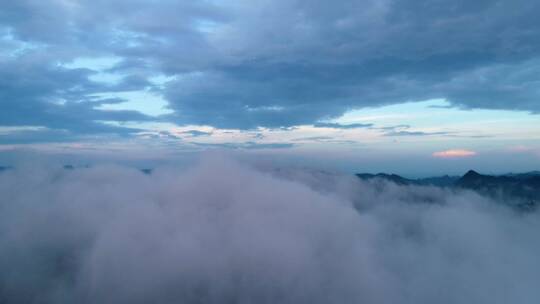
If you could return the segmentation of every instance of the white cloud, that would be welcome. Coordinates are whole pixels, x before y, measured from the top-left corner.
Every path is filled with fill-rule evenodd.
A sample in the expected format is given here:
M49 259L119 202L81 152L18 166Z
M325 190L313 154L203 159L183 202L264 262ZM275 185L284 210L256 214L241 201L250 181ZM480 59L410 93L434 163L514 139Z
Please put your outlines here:
M508 303L532 303L540 297L538 262L540 247L536 233L540 228L539 213L519 215L471 192L452 192L435 188L401 187L392 184L363 182L352 177L307 170L277 170L268 165L263 169L257 169L215 156L210 156L184 172L160 167L150 176L133 169L115 166L100 166L86 169L64 170L32 165L0 173L0 287L0 298L5 303L33 302L48 303L168 303L172 302L193 303Z

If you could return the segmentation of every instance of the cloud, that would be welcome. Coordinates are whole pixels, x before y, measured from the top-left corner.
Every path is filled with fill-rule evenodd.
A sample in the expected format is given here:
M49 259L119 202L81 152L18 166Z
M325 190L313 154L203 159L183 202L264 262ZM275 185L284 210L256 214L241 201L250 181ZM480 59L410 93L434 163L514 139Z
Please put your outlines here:
M292 139L292 141L299 142L309 142L326 143L347 144L352 144L357 143L357 142L350 140L345 140L328 136L311 136L309 137L304 137L296 138Z
M393 131L385 133L384 132L384 136L424 136L443 135L448 135L451 133L447 132L432 132L414 131Z
M409 125L405 124L402 124L398 125L382 127L374 128L377 129L389 131L393 131L405 129L409 129L412 127Z
M488 135L465 135L457 134L457 132L443 131L432 132L416 131L411 131L411 126L406 124L397 125L384 127L375 127L371 129L384 131L383 136L393 137L408 136L435 136L437 135L446 137L465 138L481 138L492 137Z
M436 152L435 151L432 155L437 158L460 158L469 157L477 155L478 154L474 151L462 149L450 149L452 150L448 150Z
M86 135L106 134L127 135L136 132L137 128L121 127L103 123L105 121L123 122L130 121L149 121L154 119L137 111L125 110L99 110L95 108L101 105L123 102L119 99L99 98L92 95L106 89L110 86L97 83L89 79L91 71L84 69L69 69L40 61L36 62L37 58L22 58L16 61L0 61L0 86L4 89L0 90L0 120L2 126L33 126L43 128L30 132L17 132L3 135L2 143L21 142L21 136L30 142L53 141L69 139L73 140ZM61 134L60 138L56 134Z
M231 142L223 143L205 143L193 142L194 145L204 147L213 147L231 149L244 149L248 150L263 149L280 149L291 148L296 145L292 143L259 143L251 141L246 142L241 142L235 143Z
M187 134L191 136L192 137L208 136L212 134L212 132L206 132L198 130L190 130L181 132L183 134Z
M536 266L540 249L536 233L540 227L539 213L519 214L471 192L456 192L428 187L403 187L383 182L365 182L353 177L310 170L269 168L258 169L219 157L208 157L196 165L180 171L158 167L149 175L134 169L116 166L100 166L70 170L35 164L19 164L16 168L0 172L0 268L0 297L3 303L156 303L180 302L185 303L276 303L507 303L511 301L532 304L540 295L535 283L540 279Z
M244 127L260 124L267 126L308 123L317 119L338 116L349 109L377 106L414 100L445 98L454 106L465 108L481 108L538 111L536 100L538 96L532 88L537 77L533 75L538 68L536 51L540 41L524 33L539 31L540 25L509 21L505 16L506 4L484 3L478 6L461 3L450 10L437 10L427 1L406 1L401 3L373 1L347 1L340 9L320 3L313 5L303 2L288 3L278 1L256 7L243 7L227 25L228 31L221 32L220 47L228 47L242 59L198 74L206 83L201 86L191 85L192 79L181 80L173 86L190 88L180 92L171 87L167 94L174 108L188 112L178 119L199 119L204 123ZM219 106L219 120L203 111L214 106ZM510 25L515 27L516 31L505 31L504 39L495 32ZM530 38L505 45L514 35L523 35ZM535 7L532 1L523 1L521 5ZM516 15L529 15L525 10L519 10ZM218 100L230 100L226 105ZM261 39L271 35L274 39ZM483 24L480 20L490 20Z
M296 138L292 140L294 141L322 141L333 140L334 138L330 136L311 136L310 137L306 137Z
M349 124L329 123L323 123L319 122L312 125L316 128L325 128L342 129L346 129L365 128L371 127L374 125L370 123L366 124L358 123Z
M111 113L97 110L82 101L89 98L89 94L148 89L164 97L174 113L162 118L183 125L207 125L220 128L253 129L260 126L272 128L308 125L338 117L349 110L444 97L452 106L468 109L501 109L540 112L537 85L540 73L540 22L534 22L540 4L534 0L436 3L427 0L389 1L344 1L338 6L322 1L266 1L217 3L161 0L159 4L118 0L108 1L49 2L45 5L32 1L13 1L0 3L0 43L3 47L0 69L3 89L0 98L3 122L20 125L37 125L53 129L63 128L71 132L99 134L105 131L129 134L129 130L110 127L94 122L106 118L120 121L150 119L137 112ZM122 79L115 85L88 80L99 71L91 69L73 69L56 63L68 63L77 58L100 58L104 56L118 58L116 65L106 71ZM151 79L158 76L170 79L154 86ZM59 99L66 101L65 108L53 103Z

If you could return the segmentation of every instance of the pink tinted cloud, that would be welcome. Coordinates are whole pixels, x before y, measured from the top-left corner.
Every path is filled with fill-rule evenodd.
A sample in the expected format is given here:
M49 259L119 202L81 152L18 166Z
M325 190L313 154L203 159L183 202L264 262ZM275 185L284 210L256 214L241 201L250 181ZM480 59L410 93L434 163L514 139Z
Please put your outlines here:
M435 152L431 155L434 157L441 158L459 158L475 156L477 153L474 151L462 149L452 149L448 150Z

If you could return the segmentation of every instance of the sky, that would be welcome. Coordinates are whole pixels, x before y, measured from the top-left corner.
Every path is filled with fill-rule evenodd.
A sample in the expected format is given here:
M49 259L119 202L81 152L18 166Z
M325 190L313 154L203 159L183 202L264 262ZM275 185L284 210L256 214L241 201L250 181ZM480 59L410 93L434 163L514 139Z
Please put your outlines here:
M0 165L8 165L13 156L28 153L137 161L176 159L208 150L225 150L251 158L265 157L293 164L313 165L346 172L394 172L410 176L441 174L461 174L471 169L494 173L540 170L540 22L537 17L540 2L532 0L496 1L383 0L301 1L279 0L134 1L10 0L0 2Z

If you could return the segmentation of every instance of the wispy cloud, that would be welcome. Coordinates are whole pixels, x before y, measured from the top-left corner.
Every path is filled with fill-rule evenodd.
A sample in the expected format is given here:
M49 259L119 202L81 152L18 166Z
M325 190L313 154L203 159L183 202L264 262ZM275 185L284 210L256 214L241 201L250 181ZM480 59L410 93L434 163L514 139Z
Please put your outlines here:
M391 131L393 132L388 132L383 135L384 136L425 136L444 135L449 135L449 132L432 132L414 131Z
M292 143L258 143L251 141L246 142L234 143L227 142L229 143L191 143L197 146L204 147L212 147L230 149L242 149L246 150L265 149L278 149L291 148L295 145Z
M371 123L365 123L367 124L359 123L348 124L332 123L316 123L312 125L316 128L326 128L341 129L345 129L366 128L371 127L374 125Z
M402 124L398 125L390 126L374 128L375 129L381 130L394 131L400 129L407 129L411 128L411 126L407 124Z
M304 137L292 139L294 141L319 141L332 140L333 138L334 137L326 136L312 136L310 137Z
M212 132L208 132L197 130L189 130L181 132L181 134L186 134L191 136L192 137L208 136L212 134Z
M324 143L345 144L352 144L356 143L355 141L351 140L347 140L337 139L333 137L329 136L313 136L311 137L306 137L296 138L292 139L292 141L299 142L307 142Z

